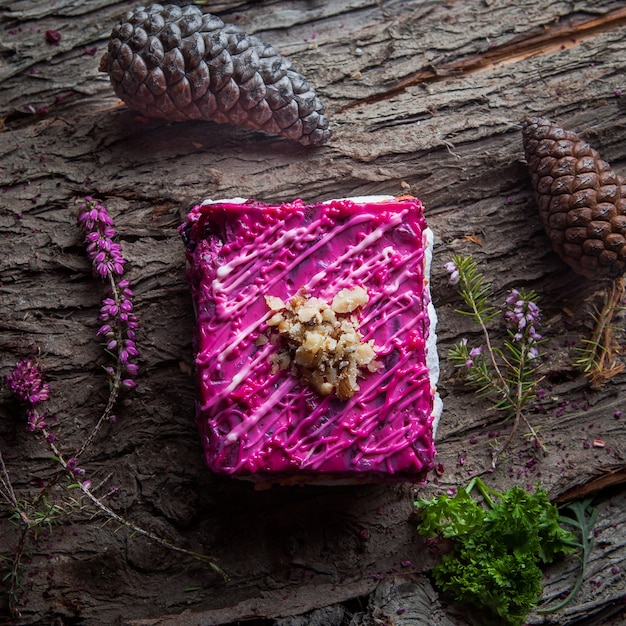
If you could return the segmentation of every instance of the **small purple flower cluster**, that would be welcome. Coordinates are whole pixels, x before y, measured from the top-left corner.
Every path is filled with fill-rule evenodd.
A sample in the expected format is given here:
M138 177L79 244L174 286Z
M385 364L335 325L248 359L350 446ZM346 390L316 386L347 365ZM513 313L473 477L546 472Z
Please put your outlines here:
M94 275L103 279L114 275L121 276L126 262L122 255L121 246L111 239L116 235L113 221L108 214L106 208L88 195L80 208L78 223L82 227L85 234L85 239L87 255L93 266Z
M519 342L524 340L529 347L528 355L530 359L535 359L538 355L537 343L543 338L537 331L536 327L539 322L540 312L538 305L531 298L515 289L513 289L505 301L507 306L504 315L508 329L513 333L513 340Z
M103 336L107 341L106 349L113 354L120 364L126 377L121 382L122 388L129 389L137 386L132 379L138 374L138 366L134 361L139 355L136 345L136 332L138 322L133 310L133 294L128 280L119 280L123 273L126 262L122 255L121 246L111 239L116 235L114 224L105 207L89 196L81 206L78 221L84 230L87 256L92 261L94 275L102 279L108 279L111 285L108 296L102 300L99 318L103 324L99 329L97 334ZM112 378L116 377L115 368L107 367L107 371Z
M35 405L48 399L50 390L49 384L44 381L42 373L38 365L31 359L26 359L18 362L10 374L6 376L6 382L12 392L19 400L30 404Z
M132 299L134 295L127 280L122 280L117 283L119 291L110 293L110 297L103 299L99 317L103 324L99 329L97 334L105 337L108 342L106 347L107 351L116 354L118 360L123 366L127 378L121 381L122 386L127 389L135 388L136 384L132 379L138 374L138 366L133 360L140 356L136 346L136 330L139 322L133 312L133 306ZM106 367L107 372L113 377L116 373L112 367Z
M30 405L27 412L28 424L29 430L33 431L45 429L47 425L45 421L45 414L40 414L34 406L49 399L50 385L43 380L43 375L38 365L31 359L26 359L18 362L10 374L5 379L8 386L17 399Z
M443 265L445 270L449 275L448 284L452 286L459 284L460 279L460 273L455 261L451 261Z
M465 365L466 369L472 368L476 364L475 361L477 359L482 355L483 351L483 347L474 347L468 350L467 346L468 342L467 338L462 338L459 344L466 356Z
M81 476L85 474L85 470L79 467L78 463L76 458L72 457L67 462L66 466L66 470L73 474L75 476Z

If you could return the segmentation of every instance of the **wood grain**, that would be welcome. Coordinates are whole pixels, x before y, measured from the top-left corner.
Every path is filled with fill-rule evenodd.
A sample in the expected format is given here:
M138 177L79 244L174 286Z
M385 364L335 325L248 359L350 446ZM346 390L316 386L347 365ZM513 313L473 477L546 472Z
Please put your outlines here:
M537 624L621 623L625 562L622 524L626 509L623 493L626 441L622 417L626 377L622 373L596 391L573 366L576 345L591 332L593 310L600 305L607 285L576 278L550 249L534 205L522 153L519 123L527 114L549 117L582 134L619 173L626 174L625 75L625 6L609 0L450 0L209 2L203 7L271 43L307 76L324 102L335 134L327 146L315 149L238 128L207 123L174 124L141 118L117 101L98 64L114 21L129 6L122 2L63 0L52 3L0 0L0 242L0 373L5 374L16 360L36 351L50 378L58 444L65 450L76 449L102 409L107 391L99 366L106 360L95 336L102 287L92 280L75 221L78 202L88 193L102 200L115 220L136 296L142 366L138 389L124 400L117 423L107 428L83 463L94 484L106 479L107 501L118 512L189 548L216 555L231 579L225 584L211 570L82 513L29 546L21 623L158 624L221 624L254 618L264 625L296 616L330 606L359 609L363 625L394 597L392 581L410 579L418 602L430 597L433 614L458 625L470 619L435 596L424 577L434 562L416 535L411 513L414 497L464 485L472 475L481 475L496 488L542 483L555 500L595 494L601 510L596 547L582 592L565 611L530 620ZM429 224L437 236L431 289L440 320L438 329L445 411L437 441L443 473L425 487L287 488L256 492L251 486L209 475L203 466L194 421L192 307L184 277L185 259L177 228L190 206L207 197L249 196L272 202L408 191L425 201ZM541 367L543 396L527 415L548 446L545 455L521 431L495 472L490 472L492 444L505 438L511 425L459 383L445 354L462 336L477 342L475 330L454 310L460 303L441 266L455 253L471 253L492 282L497 303L514 287L534 288L541 297L547 356ZM0 393L0 445L16 489L26 495L55 471L43 446L26 432L24 421L4 389ZM554 599L573 582L575 558L549 569L545 595ZM0 546L12 546L16 535L4 507L0 521ZM53 28L63 35L57 46L46 43L45 32Z

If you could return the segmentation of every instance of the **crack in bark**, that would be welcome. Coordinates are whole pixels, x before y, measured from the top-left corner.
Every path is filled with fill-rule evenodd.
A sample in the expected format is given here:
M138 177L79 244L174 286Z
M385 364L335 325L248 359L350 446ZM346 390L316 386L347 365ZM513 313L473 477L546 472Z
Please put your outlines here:
M522 35L505 44L493 47L483 53L467 57L438 67L431 65L408 76L390 89L344 105L340 110L341 112L364 105L375 103L392 98L404 92L410 87L426 82L438 82L453 78L461 78L501 65L522 61L531 57L543 55L577 46L585 41L598 35L616 30L626 25L626 8L620 8L598 17L574 22L561 23L555 26L547 26L541 31L533 35Z

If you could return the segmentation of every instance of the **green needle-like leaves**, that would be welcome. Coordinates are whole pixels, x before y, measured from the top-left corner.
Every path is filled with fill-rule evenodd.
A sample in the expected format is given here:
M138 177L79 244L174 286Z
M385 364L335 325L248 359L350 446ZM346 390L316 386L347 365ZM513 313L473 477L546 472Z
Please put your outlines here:
M539 360L539 349L542 339L537 330L539 319L538 297L534 291L512 290L507 298L503 310L490 305L491 286L479 271L476 263L470 256L454 256L452 261L445 266L450 275L450 283L455 285L467 308L457 312L471 317L481 330L483 338L482 345L470 347L466 339L461 340L449 350L448 356L467 384L475 389L478 396L492 398L495 408L503 411L515 421L507 441L496 449L493 458L494 468L498 456L507 448L521 418L527 424L536 441L540 443L535 431L528 422L523 412L526 405L533 396L538 382L536 371ZM494 343L488 324L502 314L506 335L500 346Z

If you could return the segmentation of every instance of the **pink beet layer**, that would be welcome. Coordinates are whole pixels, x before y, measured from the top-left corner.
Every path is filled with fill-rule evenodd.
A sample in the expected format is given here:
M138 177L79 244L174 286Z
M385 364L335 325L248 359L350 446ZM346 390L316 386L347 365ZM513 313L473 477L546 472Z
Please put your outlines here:
M197 418L208 467L216 472L265 480L305 481L346 478L357 481L423 481L434 461L433 427L437 412L436 393L429 365L436 361L436 353L427 356L427 342L431 321L426 259L427 229L420 201L413 198L366 201L339 200L308 205L299 201L272 207L255 201L226 201L194 206L181 230L187 246L188 276L197 313L196 368L198 381ZM368 290L369 302L357 312L363 341L374 340L380 368L359 378L359 389L350 400L339 400L335 395L321 396L290 371L273 371L271 355L279 350L276 341L260 342L259 335L272 336L266 321L272 316L264 296L276 296L288 301L301 290L329 302L340 289L358 285Z

